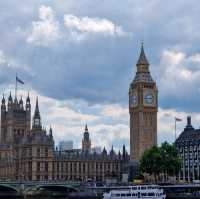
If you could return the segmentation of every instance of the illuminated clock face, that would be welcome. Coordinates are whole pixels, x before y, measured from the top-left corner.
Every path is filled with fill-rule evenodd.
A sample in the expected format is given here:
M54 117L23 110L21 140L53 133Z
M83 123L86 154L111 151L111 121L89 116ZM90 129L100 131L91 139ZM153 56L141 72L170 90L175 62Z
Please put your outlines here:
M148 104L152 104L154 99L153 95L150 93L146 95L145 96L145 102Z
M130 102L131 106L135 106L137 103L137 96L136 95L132 95L130 98Z

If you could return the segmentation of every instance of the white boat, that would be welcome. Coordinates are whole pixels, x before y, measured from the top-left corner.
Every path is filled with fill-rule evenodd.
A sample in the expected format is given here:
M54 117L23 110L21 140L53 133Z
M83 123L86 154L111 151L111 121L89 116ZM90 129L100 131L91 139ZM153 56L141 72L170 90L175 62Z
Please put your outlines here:
M136 185L138 186L121 187L118 189L112 190L108 193L104 193L103 195L103 199L165 199L166 197L166 195L162 189L157 185Z

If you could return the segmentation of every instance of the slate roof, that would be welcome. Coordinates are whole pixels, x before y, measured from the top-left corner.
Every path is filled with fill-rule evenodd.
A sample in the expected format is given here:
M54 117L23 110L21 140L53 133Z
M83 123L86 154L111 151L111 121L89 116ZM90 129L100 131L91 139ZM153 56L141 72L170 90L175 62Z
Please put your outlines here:
M192 118L188 117L188 122L184 130L179 136L176 140L175 143L177 147L188 145L193 145L200 144L200 129L194 129L192 125L191 124L191 119Z
M137 65L149 65L149 63L146 57L144 50L143 43L141 47L141 52L139 58L137 62Z

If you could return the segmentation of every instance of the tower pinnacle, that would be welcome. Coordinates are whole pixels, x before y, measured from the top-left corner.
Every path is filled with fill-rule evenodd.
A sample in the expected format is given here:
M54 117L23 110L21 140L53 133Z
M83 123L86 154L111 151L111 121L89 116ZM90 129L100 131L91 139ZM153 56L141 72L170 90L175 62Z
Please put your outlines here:
M35 110L33 118L33 128L42 128L41 121L41 119L39 109L38 101L38 97L37 96L36 103Z
M143 41L141 45L141 50L139 58L137 62L137 66L142 65L149 65L149 63L146 57L144 50L144 46Z
M27 102L30 102L29 91L28 94L26 101L27 99Z
M5 101L4 94L3 92L2 104L5 104Z
M88 130L87 124L86 123L84 135L82 141L82 150L85 152L89 152L91 148L91 142Z
M137 71L133 80L130 85L129 92L129 102L130 124L130 156L131 160L139 161L145 150L157 144L157 119L158 101L157 92L158 94L156 83L151 76L149 68L149 63L145 54L144 49L143 43L142 42L140 55L136 65L137 67ZM125 147L123 147L123 157L126 158L126 154ZM145 117L145 125L143 119Z
M88 128L86 123L85 130L85 132L88 132Z

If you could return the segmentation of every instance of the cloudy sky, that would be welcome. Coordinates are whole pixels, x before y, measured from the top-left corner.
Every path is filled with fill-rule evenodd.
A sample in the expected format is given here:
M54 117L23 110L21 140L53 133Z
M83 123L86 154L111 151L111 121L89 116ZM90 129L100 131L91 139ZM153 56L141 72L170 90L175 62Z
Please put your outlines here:
M200 35L200 25L199 21L200 15L200 5L198 0L185 1L181 0L168 1L154 0L125 0L121 1L111 0L58 0L54 1L44 0L29 0L13 1L0 0L0 91L8 98L9 90L14 90L15 74L25 81L25 85L20 87L18 94L25 98L29 90L32 101L32 108L34 108L35 98L39 96L40 107L43 125L47 127L52 126L56 143L62 140L73 140L75 147L80 147L84 124L88 124L93 146L105 146L109 149L113 144L118 150L125 143L129 149L128 89L136 69L135 65L140 51L141 41L144 41L145 50L149 61L152 75L157 82L159 91L158 136L159 143L165 141L174 142L174 116L182 118L183 122L178 123L178 134L184 128L187 115L191 115L194 127L199 128L200 124Z

